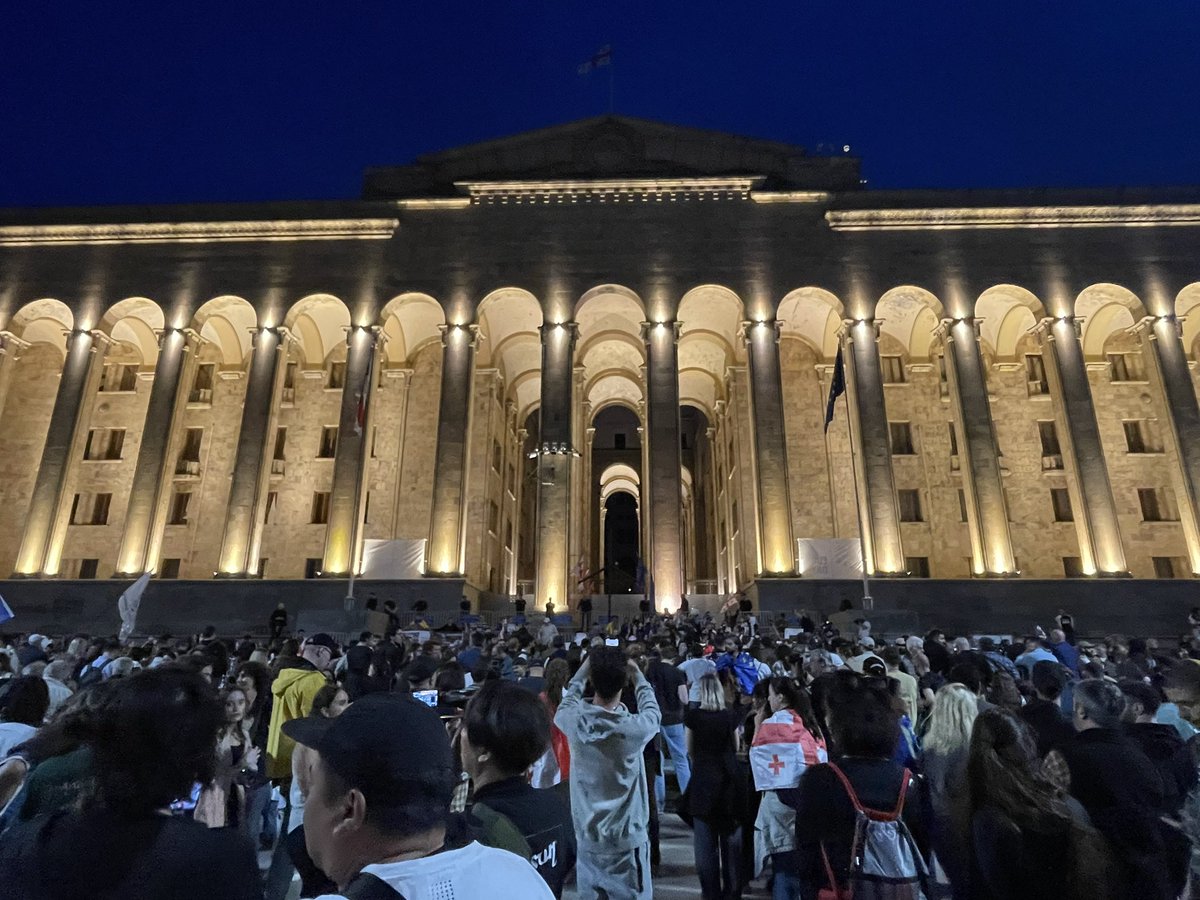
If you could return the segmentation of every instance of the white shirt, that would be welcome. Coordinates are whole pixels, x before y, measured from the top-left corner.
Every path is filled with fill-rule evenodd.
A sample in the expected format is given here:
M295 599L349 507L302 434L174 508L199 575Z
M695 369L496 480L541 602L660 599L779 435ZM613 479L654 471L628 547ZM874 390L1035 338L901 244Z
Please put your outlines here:
M13 748L27 740L35 734L37 729L31 726L20 723L6 723L0 723L0 759L9 756Z
M705 674L716 674L716 665L711 659L700 657L686 660L678 664L678 668L687 676L690 702L698 702L700 698L698 683Z
M393 863L368 865L362 871L381 879L409 900L474 900L481 897L490 900L554 900L554 896L545 882L528 860L507 851L489 847L474 842L465 847L440 853L424 858ZM342 900L341 895L327 893L316 900Z

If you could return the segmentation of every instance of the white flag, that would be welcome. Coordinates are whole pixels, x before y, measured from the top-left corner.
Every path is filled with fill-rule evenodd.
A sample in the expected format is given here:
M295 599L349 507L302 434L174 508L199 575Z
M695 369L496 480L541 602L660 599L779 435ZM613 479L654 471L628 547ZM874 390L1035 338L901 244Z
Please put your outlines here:
M133 632L142 596L152 576L148 571L138 578L118 599L118 609L122 622L119 632L119 639L123 641L127 640Z

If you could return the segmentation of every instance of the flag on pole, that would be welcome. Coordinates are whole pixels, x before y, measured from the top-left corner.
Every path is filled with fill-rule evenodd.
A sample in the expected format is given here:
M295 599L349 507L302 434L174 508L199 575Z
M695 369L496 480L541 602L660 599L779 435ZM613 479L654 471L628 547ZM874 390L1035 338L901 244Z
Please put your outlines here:
M0 597L0 624L12 620L15 616L15 615L3 597Z
M827 433L828 428L834 417L836 399L845 392L846 386L843 353L843 349L839 347L836 358L828 395L824 425L824 429Z
M118 636L121 641L127 640L133 632L142 596L152 576L148 571L138 578L120 597L118 601L118 609L122 622Z
M578 66L577 70L579 75L587 75L595 69L603 66L607 66L611 65L612 55L612 50L610 45L605 45L592 56L589 60Z
M354 432L356 436L364 434L367 412L367 404L373 376L373 367L375 356L374 348L372 347L368 359L367 369L358 394Z

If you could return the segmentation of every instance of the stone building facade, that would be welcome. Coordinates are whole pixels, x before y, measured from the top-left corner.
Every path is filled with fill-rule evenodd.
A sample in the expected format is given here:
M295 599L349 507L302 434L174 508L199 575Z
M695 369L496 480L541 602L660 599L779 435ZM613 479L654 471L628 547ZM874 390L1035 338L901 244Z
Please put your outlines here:
M856 159L809 156L796 147L607 116L432 155L410 165L369 171L361 201L0 212L0 568L24 578L106 578L154 571L162 579L343 577L360 565L365 541L424 542L424 577L461 578L470 590L558 601L618 583L616 544L633 545L661 606L673 607L682 591L727 594L767 577L797 577L797 539L863 537L866 565L875 576L944 578L1189 577L1200 570L1200 420L1195 381L1200 295L1200 196L1194 191L877 192L861 189ZM826 400L840 364L846 387L825 430Z

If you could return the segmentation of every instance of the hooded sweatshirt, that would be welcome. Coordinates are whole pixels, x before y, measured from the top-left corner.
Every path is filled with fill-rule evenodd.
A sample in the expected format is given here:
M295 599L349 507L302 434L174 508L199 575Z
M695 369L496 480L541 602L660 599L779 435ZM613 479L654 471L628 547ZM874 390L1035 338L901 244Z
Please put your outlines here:
M271 688L273 703L267 743L267 777L272 779L289 777L292 773L291 760L295 743L282 732L283 723L309 715L315 695L327 684L326 676L309 663L302 660L300 667L282 669L273 681Z
M583 695L587 679L577 674L568 684L555 717L555 724L568 738L571 755L570 796L576 834L581 847L592 845L607 853L623 851L644 845L648 839L649 804L642 748L659 732L661 715L652 687L639 670L635 676L634 687L639 712L631 714L622 703L612 710L584 702Z

